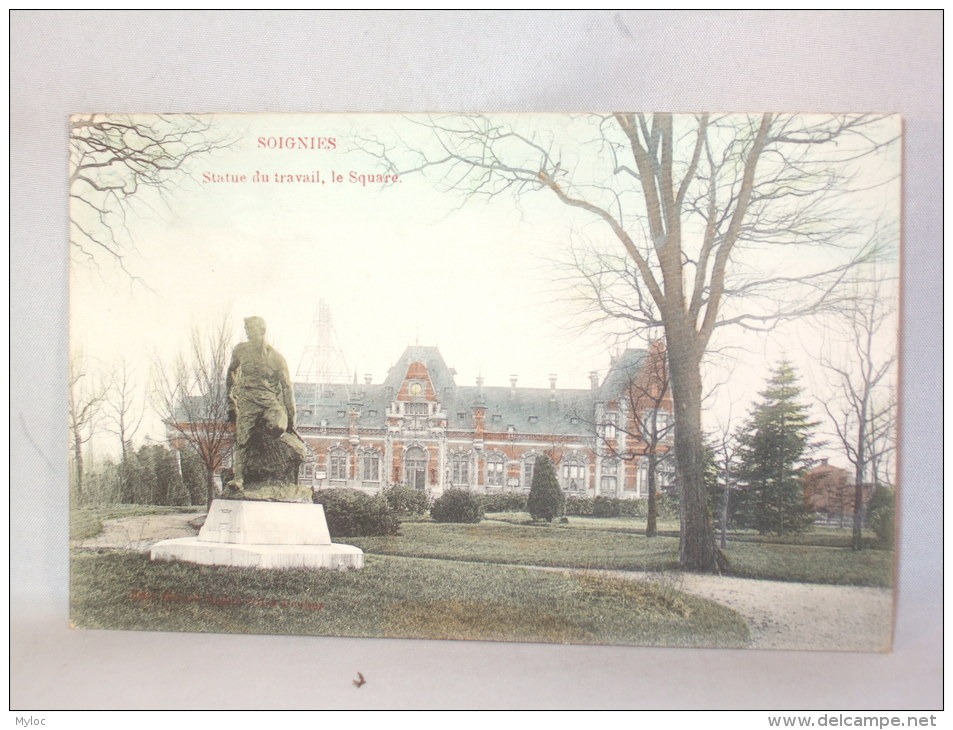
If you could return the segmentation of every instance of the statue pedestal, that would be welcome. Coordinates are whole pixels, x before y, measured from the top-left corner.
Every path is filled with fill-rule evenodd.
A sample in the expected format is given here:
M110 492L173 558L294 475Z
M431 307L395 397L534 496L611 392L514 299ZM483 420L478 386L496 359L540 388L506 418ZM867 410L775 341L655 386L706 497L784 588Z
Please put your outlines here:
M293 503L226 500L214 500L198 537L163 540L152 546L149 557L153 560L182 561L201 564L272 569L312 568L341 570L364 568L364 552L354 546L332 543L322 505Z

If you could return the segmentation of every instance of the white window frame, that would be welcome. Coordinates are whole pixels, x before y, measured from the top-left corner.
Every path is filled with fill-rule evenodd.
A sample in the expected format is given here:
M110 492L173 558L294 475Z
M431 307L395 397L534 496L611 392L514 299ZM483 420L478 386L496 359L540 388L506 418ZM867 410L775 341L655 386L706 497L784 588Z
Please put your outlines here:
M328 470L329 480L334 481L344 481L348 480L349 463L347 451L341 448L335 448L328 451Z
M381 455L379 450L375 449L367 449L361 453L360 457L361 463L361 480L364 482L380 482L381 464ZM374 476L368 476L368 465L374 464L373 470Z
M486 465L486 482L487 486L501 487L505 484L506 476L506 459L504 455L496 453L488 455Z

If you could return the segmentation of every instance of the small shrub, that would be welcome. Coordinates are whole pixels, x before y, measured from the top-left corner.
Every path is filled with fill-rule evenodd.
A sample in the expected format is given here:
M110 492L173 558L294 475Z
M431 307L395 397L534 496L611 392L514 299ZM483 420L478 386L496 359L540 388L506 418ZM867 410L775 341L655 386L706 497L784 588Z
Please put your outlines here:
M460 489L448 489L438 498L434 502L431 508L431 516L436 522L449 523L478 523L484 518L484 510L479 498L468 491Z
M865 520L868 527L874 530L879 546L888 549L893 547L894 539L895 493L891 488L884 486L877 486L874 491L868 504Z
M552 463L547 456L541 456L536 459L531 489L527 501L527 510L534 520L545 520L550 523L554 518L562 515L564 510L565 497L560 486Z
M380 495L373 497L352 489L328 489L317 491L314 495L313 501L323 505L330 533L334 538L343 537L376 536L395 535L399 532L400 523L384 496Z
M381 492L393 512L405 514L424 514L430 507L430 499L426 492L406 486L394 486Z
M479 498L485 512L526 512L527 497L523 494L510 492L504 493L480 495Z

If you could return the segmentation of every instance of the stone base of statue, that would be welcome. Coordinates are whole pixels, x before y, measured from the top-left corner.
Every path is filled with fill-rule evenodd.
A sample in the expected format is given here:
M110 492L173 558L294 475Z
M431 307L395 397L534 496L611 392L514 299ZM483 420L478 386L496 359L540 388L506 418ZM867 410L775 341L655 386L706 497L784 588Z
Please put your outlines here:
M150 556L151 560L188 562L207 565L262 568L267 569L362 569L364 564L364 552L355 546L332 543L322 505L284 502L216 499L212 504L205 522L197 537L162 540L151 547Z

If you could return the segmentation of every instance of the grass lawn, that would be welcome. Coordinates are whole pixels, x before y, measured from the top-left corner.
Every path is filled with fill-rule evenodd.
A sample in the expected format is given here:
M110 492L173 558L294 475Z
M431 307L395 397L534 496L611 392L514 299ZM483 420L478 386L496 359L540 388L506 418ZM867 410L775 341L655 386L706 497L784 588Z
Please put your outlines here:
M351 572L313 571L269 571L151 562L142 553L74 551L72 558L71 618L77 627L90 628L426 638L640 645L742 647L750 638L744 620L728 608L652 583L615 579L589 573L573 576L516 567L449 560L423 560L367 554L365 569Z
M403 523L399 536L340 538L335 540L356 545L371 554L444 559L468 562L645 571L675 570L678 566L678 538L666 534L650 539L639 533L640 521L616 519L604 526L596 525L601 519L569 517L569 524L523 525L517 512L512 521L491 519L475 525L447 524L419 521ZM753 535L743 535L729 541L727 552L731 574L751 578L851 585L892 586L893 552L880 550L853 551L834 545L834 536L822 533L817 545L801 543L811 538L809 534L796 537L800 544L772 543ZM843 545L849 544L849 533L842 537Z
M729 542L728 553L731 574L742 577L787 581L866 586L891 587L893 583L893 551L869 549L855 552L846 547L832 547L812 545L783 544L752 541Z
M568 516L568 525L574 529L589 529L615 531L636 534L645 533L645 518L631 518L627 517L607 518L576 516ZM501 512L499 513L487 513L486 520L499 521L520 525L533 522L528 512ZM679 525L678 520L666 520L658 519L657 524L657 530L660 535L677 536L679 531Z

